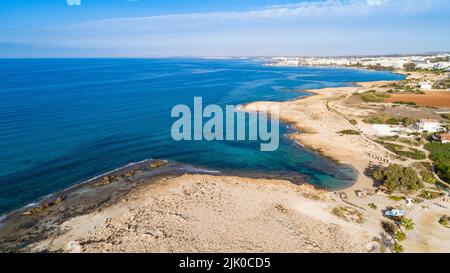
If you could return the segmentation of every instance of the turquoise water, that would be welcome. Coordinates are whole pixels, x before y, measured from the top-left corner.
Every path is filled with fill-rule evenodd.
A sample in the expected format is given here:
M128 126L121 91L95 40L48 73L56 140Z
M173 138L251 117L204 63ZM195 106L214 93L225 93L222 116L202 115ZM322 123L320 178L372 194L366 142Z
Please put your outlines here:
M398 79L402 76L389 73L349 69L327 68L279 68L262 66L260 62L248 60L137 59L19 59L15 60L0 60L0 213L21 207L47 194L63 189L87 179L130 163L150 158L163 158L218 170L241 170L271 172L295 172L303 174L310 183L333 188L345 187L353 182L354 174L351 168L340 166L323 157L291 144L288 140L282 138L279 149L274 152L259 152L259 142L174 142L170 136L170 127L175 119L170 117L171 108L178 103L193 105L193 96L202 96L205 104L213 103L221 105L242 103L259 100L287 100L307 94L290 90L343 86L348 82ZM284 128L280 134L287 133Z

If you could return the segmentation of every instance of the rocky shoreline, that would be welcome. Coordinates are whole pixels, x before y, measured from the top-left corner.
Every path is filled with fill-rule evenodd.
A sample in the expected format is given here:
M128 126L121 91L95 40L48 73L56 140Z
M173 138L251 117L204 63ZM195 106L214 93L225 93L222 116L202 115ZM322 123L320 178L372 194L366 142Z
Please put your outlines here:
M276 172L268 173L232 170L224 171L213 171L165 160L144 160L91 179L64 190L43 198L37 202L6 214L0 225L0 252L29 252L28 246L51 237L60 234L59 226L66 221L79 216L101 211L106 208L125 200L127 195L136 190L147 185L164 181L188 174L208 174L214 176L238 176L253 179L284 179L298 185L305 183L305 178L297 173Z
M201 169L189 171L188 166L164 160L146 160L108 173L89 180L62 191L52 194L51 196L45 197L36 203L9 213L4 217L0 226L0 252L17 252L26 251L26 247L30 244L45 239L58 233L58 225L71 218L100 210L117 202L133 190L142 185L154 182L167 177L180 175L186 173L201 173Z

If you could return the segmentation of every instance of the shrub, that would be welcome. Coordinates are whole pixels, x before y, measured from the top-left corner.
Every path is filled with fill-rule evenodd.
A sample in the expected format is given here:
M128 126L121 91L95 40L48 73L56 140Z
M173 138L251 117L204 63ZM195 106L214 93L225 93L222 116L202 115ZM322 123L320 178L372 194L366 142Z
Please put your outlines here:
M397 202L403 200L403 197L401 196L389 196L389 200L390 199Z
M397 164L392 164L386 168L381 168L373 173L373 177L377 180L381 180L384 186L388 188L391 192L399 191L403 193L413 193L424 187L423 184L417 173L413 168L407 167L403 167Z
M392 248L392 251L395 253L403 253L404 251L403 246L399 245L401 244L395 243Z
M340 218L344 219L345 221L358 223L361 224L364 222L364 214L359 211L353 208L346 206L344 207L335 207L332 211L333 214Z
M443 216L439 219L439 223L445 227L450 228L450 216L445 215Z
M415 106L418 105L414 102L399 101L393 102L396 104L407 105L411 106Z
M374 91L370 91L361 95L361 97L364 101L369 102L384 102L384 100L391 97L391 95L382 93L379 93Z
M359 135L360 133L358 131L354 130L343 130L338 132L339 134L352 135Z
M369 203L368 206L373 209L376 210L378 207L377 208L376 204L372 203Z
M427 190L423 190L420 194L420 197L429 200L438 198L444 195L444 194L440 192Z

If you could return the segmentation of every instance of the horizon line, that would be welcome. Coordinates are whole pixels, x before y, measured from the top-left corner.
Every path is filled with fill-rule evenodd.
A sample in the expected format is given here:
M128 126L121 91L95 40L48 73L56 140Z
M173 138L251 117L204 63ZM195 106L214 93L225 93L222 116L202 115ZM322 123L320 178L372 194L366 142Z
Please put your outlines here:
M377 54L366 54L344 55L252 55L241 55L219 56L205 56L193 55L153 56L104 56L94 57L72 56L67 56L57 57L53 56L45 57L46 56L38 57L0 57L0 59L167 59L174 58L187 59L191 58L200 59L236 59L240 58L242 59L246 58L248 59L284 57L289 58L334 58L345 57L349 58L354 57L397 57L420 56L428 56L440 54L450 54L450 51L441 51L420 52L412 53L399 53Z

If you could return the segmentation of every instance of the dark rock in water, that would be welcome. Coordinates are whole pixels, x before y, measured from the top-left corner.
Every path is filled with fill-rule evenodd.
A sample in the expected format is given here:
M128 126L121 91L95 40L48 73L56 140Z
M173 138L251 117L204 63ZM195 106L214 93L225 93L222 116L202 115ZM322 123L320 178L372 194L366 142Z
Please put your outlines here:
M133 171L128 171L125 175L125 177L132 177L140 171L136 170L131 170Z
M27 216L29 216L37 214L43 211L49 207L49 205L47 204L43 204L39 206L31 209L23 213L22 215Z
M65 195L62 195L58 196L59 197L55 200L54 204L56 205L60 203L66 199L66 196Z
M148 166L151 168L159 168L164 166L168 164L168 161L166 160L157 160L153 162Z
M65 200L67 196L63 195L59 195L54 201L45 203L33 208L29 210L24 212L22 215L27 216L34 215L43 211L51 207L59 204Z
M118 180L118 176L116 175L112 176L107 176L103 178L104 179L95 183L95 186L101 186L108 185L117 180Z

